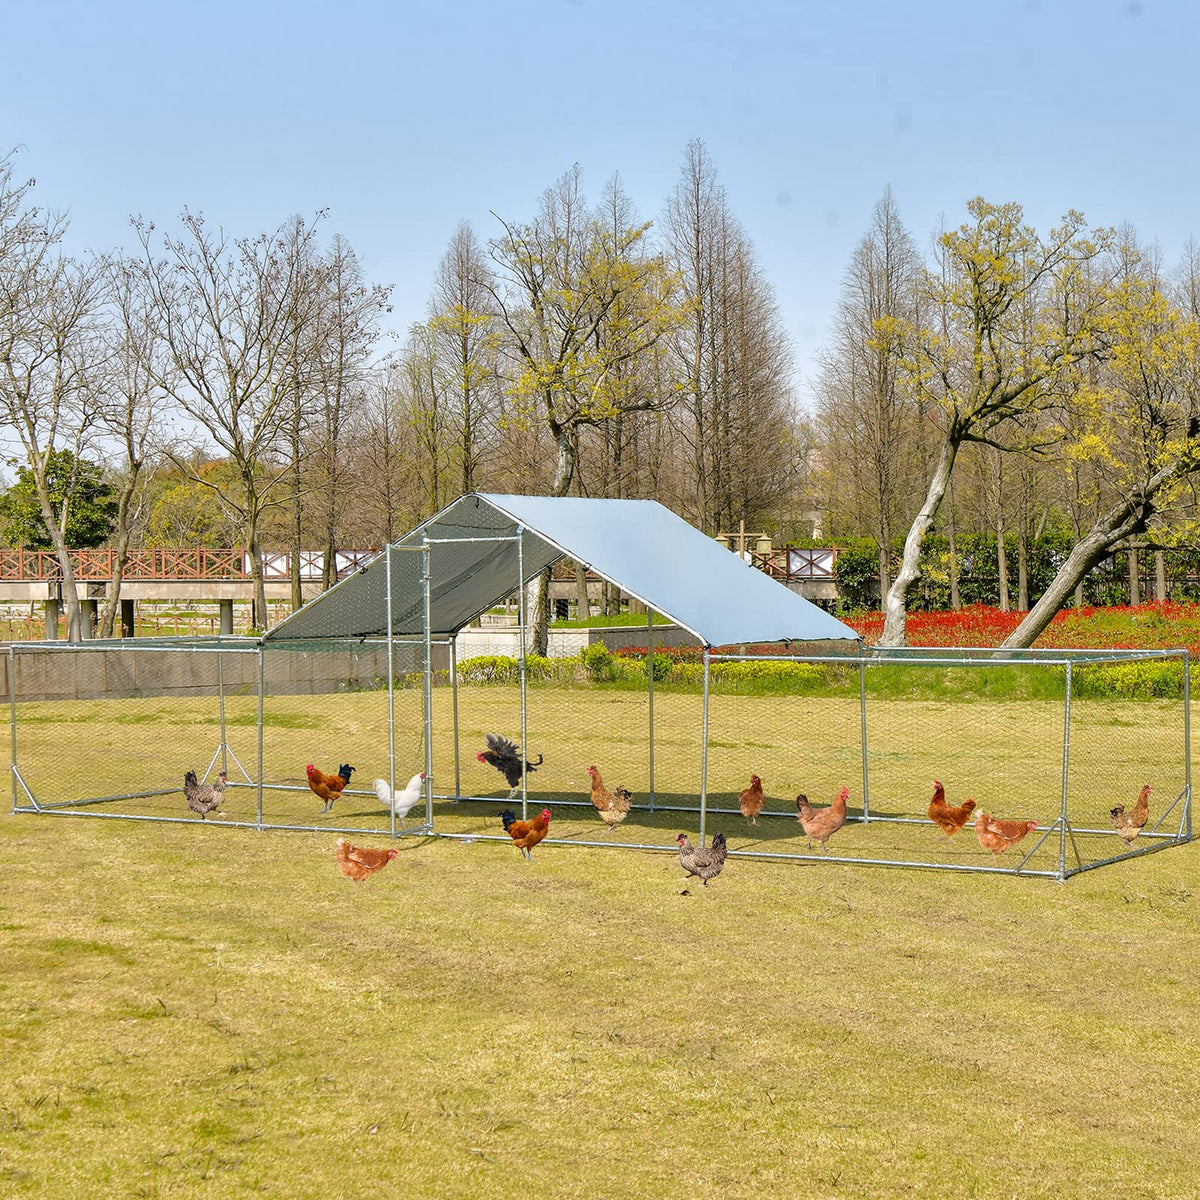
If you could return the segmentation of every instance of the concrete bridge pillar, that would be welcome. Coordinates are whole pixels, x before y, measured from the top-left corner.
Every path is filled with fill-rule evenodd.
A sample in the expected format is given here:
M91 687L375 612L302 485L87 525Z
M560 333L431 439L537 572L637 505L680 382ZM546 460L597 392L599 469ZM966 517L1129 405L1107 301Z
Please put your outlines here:
M219 610L220 618L219 631L222 636L233 635L233 599L220 599L219 604Z
M84 599L80 602L80 640L93 640L96 635L97 613L98 602L93 599Z
M58 623L60 611L60 603L58 599L52 598L46 600L45 613L45 641L58 640Z
M135 601L131 599L120 599L120 636L127 638L135 637Z

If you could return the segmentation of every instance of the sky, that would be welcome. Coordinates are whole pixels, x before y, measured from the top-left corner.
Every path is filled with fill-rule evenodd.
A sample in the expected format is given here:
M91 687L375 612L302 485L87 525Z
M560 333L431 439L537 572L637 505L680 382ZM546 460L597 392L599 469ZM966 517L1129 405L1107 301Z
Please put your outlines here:
M132 248L131 213L171 228L185 205L238 237L273 229L289 216L330 209L326 229L350 240L371 283L392 284L394 333L423 318L438 263L459 221L468 220L483 241L499 232L498 221L532 218L541 191L577 162L593 197L616 171L644 219L656 220L679 178L686 144L702 138L769 282L795 349L797 395L810 403L820 347L828 340L845 268L885 186L891 185L903 221L923 249L942 222L958 225L970 197L1019 202L1036 228L1047 231L1070 208L1099 226L1129 222L1173 264L1189 236L1200 236L1200 93L1196 86L1200 7L1187 0L976 0L796 2L777 0L461 0L453 5L375 2L50 0L37 4L4 4L0 149L19 148L17 175L37 177L37 203L69 212L73 250Z

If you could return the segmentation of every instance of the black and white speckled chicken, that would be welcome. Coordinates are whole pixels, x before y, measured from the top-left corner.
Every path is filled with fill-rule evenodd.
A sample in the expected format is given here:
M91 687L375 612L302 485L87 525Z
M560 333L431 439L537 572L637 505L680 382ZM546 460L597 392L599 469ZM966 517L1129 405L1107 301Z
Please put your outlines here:
M207 813L218 808L224 797L227 787L226 773L222 771L219 776L219 783L199 783L196 774L192 769L185 773L183 789L189 808L206 820Z
M688 875L700 878L704 886L721 872L727 856L726 839L724 833L718 833L714 836L711 847L696 849L685 834L681 833L677 837L680 866Z

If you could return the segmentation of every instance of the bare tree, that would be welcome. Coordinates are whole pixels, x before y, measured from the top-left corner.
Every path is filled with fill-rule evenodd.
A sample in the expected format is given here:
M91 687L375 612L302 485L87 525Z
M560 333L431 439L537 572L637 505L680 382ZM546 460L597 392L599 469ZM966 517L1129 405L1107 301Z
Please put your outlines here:
M430 310L429 325L446 403L450 406L460 491L466 493L475 490L482 460L495 430L498 415L496 358L500 340L491 298L496 284L487 258L468 222L460 223L438 268Z
M69 639L76 640L82 635L78 591L65 534L73 490L70 480L58 507L51 495L48 473L54 453L69 448L77 465L96 418L87 376L103 353L96 331L103 298L105 267L101 259L78 262L61 255L60 241L68 225L64 217L43 213L27 202L34 181L15 182L11 156L0 159L0 409L22 445L42 516L62 572L62 596L67 608Z
M917 412L901 377L900 330L916 323L920 264L915 245L901 222L890 186L876 204L870 229L857 246L845 277L832 346L825 357L820 385L819 408L830 447L827 468L857 501L858 528L869 528L879 544L880 596L886 595L891 585L890 546L894 528L904 513L919 449L912 434Z
M781 499L783 473L776 469L793 426L790 347L779 321L772 290L757 266L751 245L733 215L703 141L688 144L681 177L669 201L663 221L669 259L680 280L685 302L682 321L671 339L673 355L671 390L680 397L673 411L673 427L681 447L678 502L699 526L714 532L741 519L758 520L776 510Z
M146 495L147 461L159 432L163 393L155 383L155 361L159 354L159 335L138 264L120 258L111 264L109 279L110 298L109 345L105 369L93 386L100 429L118 444L122 458L115 535L114 577L100 616L100 636L112 637L120 606L121 590L136 520Z
M208 228L202 216L183 211L181 236L161 235L161 250L155 249L155 226L140 219L133 221L143 248L142 267L165 349L165 365L154 380L187 417L201 425L238 470L236 489L217 478L192 471L188 457L175 456L176 465L198 482L215 490L224 506L239 515L251 568L255 625L264 628L267 618L260 533L264 511L275 501L275 492L291 467L281 444L293 412L294 380L288 368L294 336L295 276L305 263L295 246L314 237L312 226L285 224L273 233L235 240Z

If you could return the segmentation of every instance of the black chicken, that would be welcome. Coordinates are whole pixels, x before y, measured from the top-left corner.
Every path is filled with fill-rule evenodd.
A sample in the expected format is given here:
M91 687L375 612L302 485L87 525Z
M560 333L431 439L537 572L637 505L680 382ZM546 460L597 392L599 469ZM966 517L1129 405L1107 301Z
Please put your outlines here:
M489 749L477 754L477 761L491 765L503 774L511 789L509 799L514 797L519 789L523 772L531 772L544 761L540 753L536 764L523 758L521 752L514 742L500 735L485 734Z

